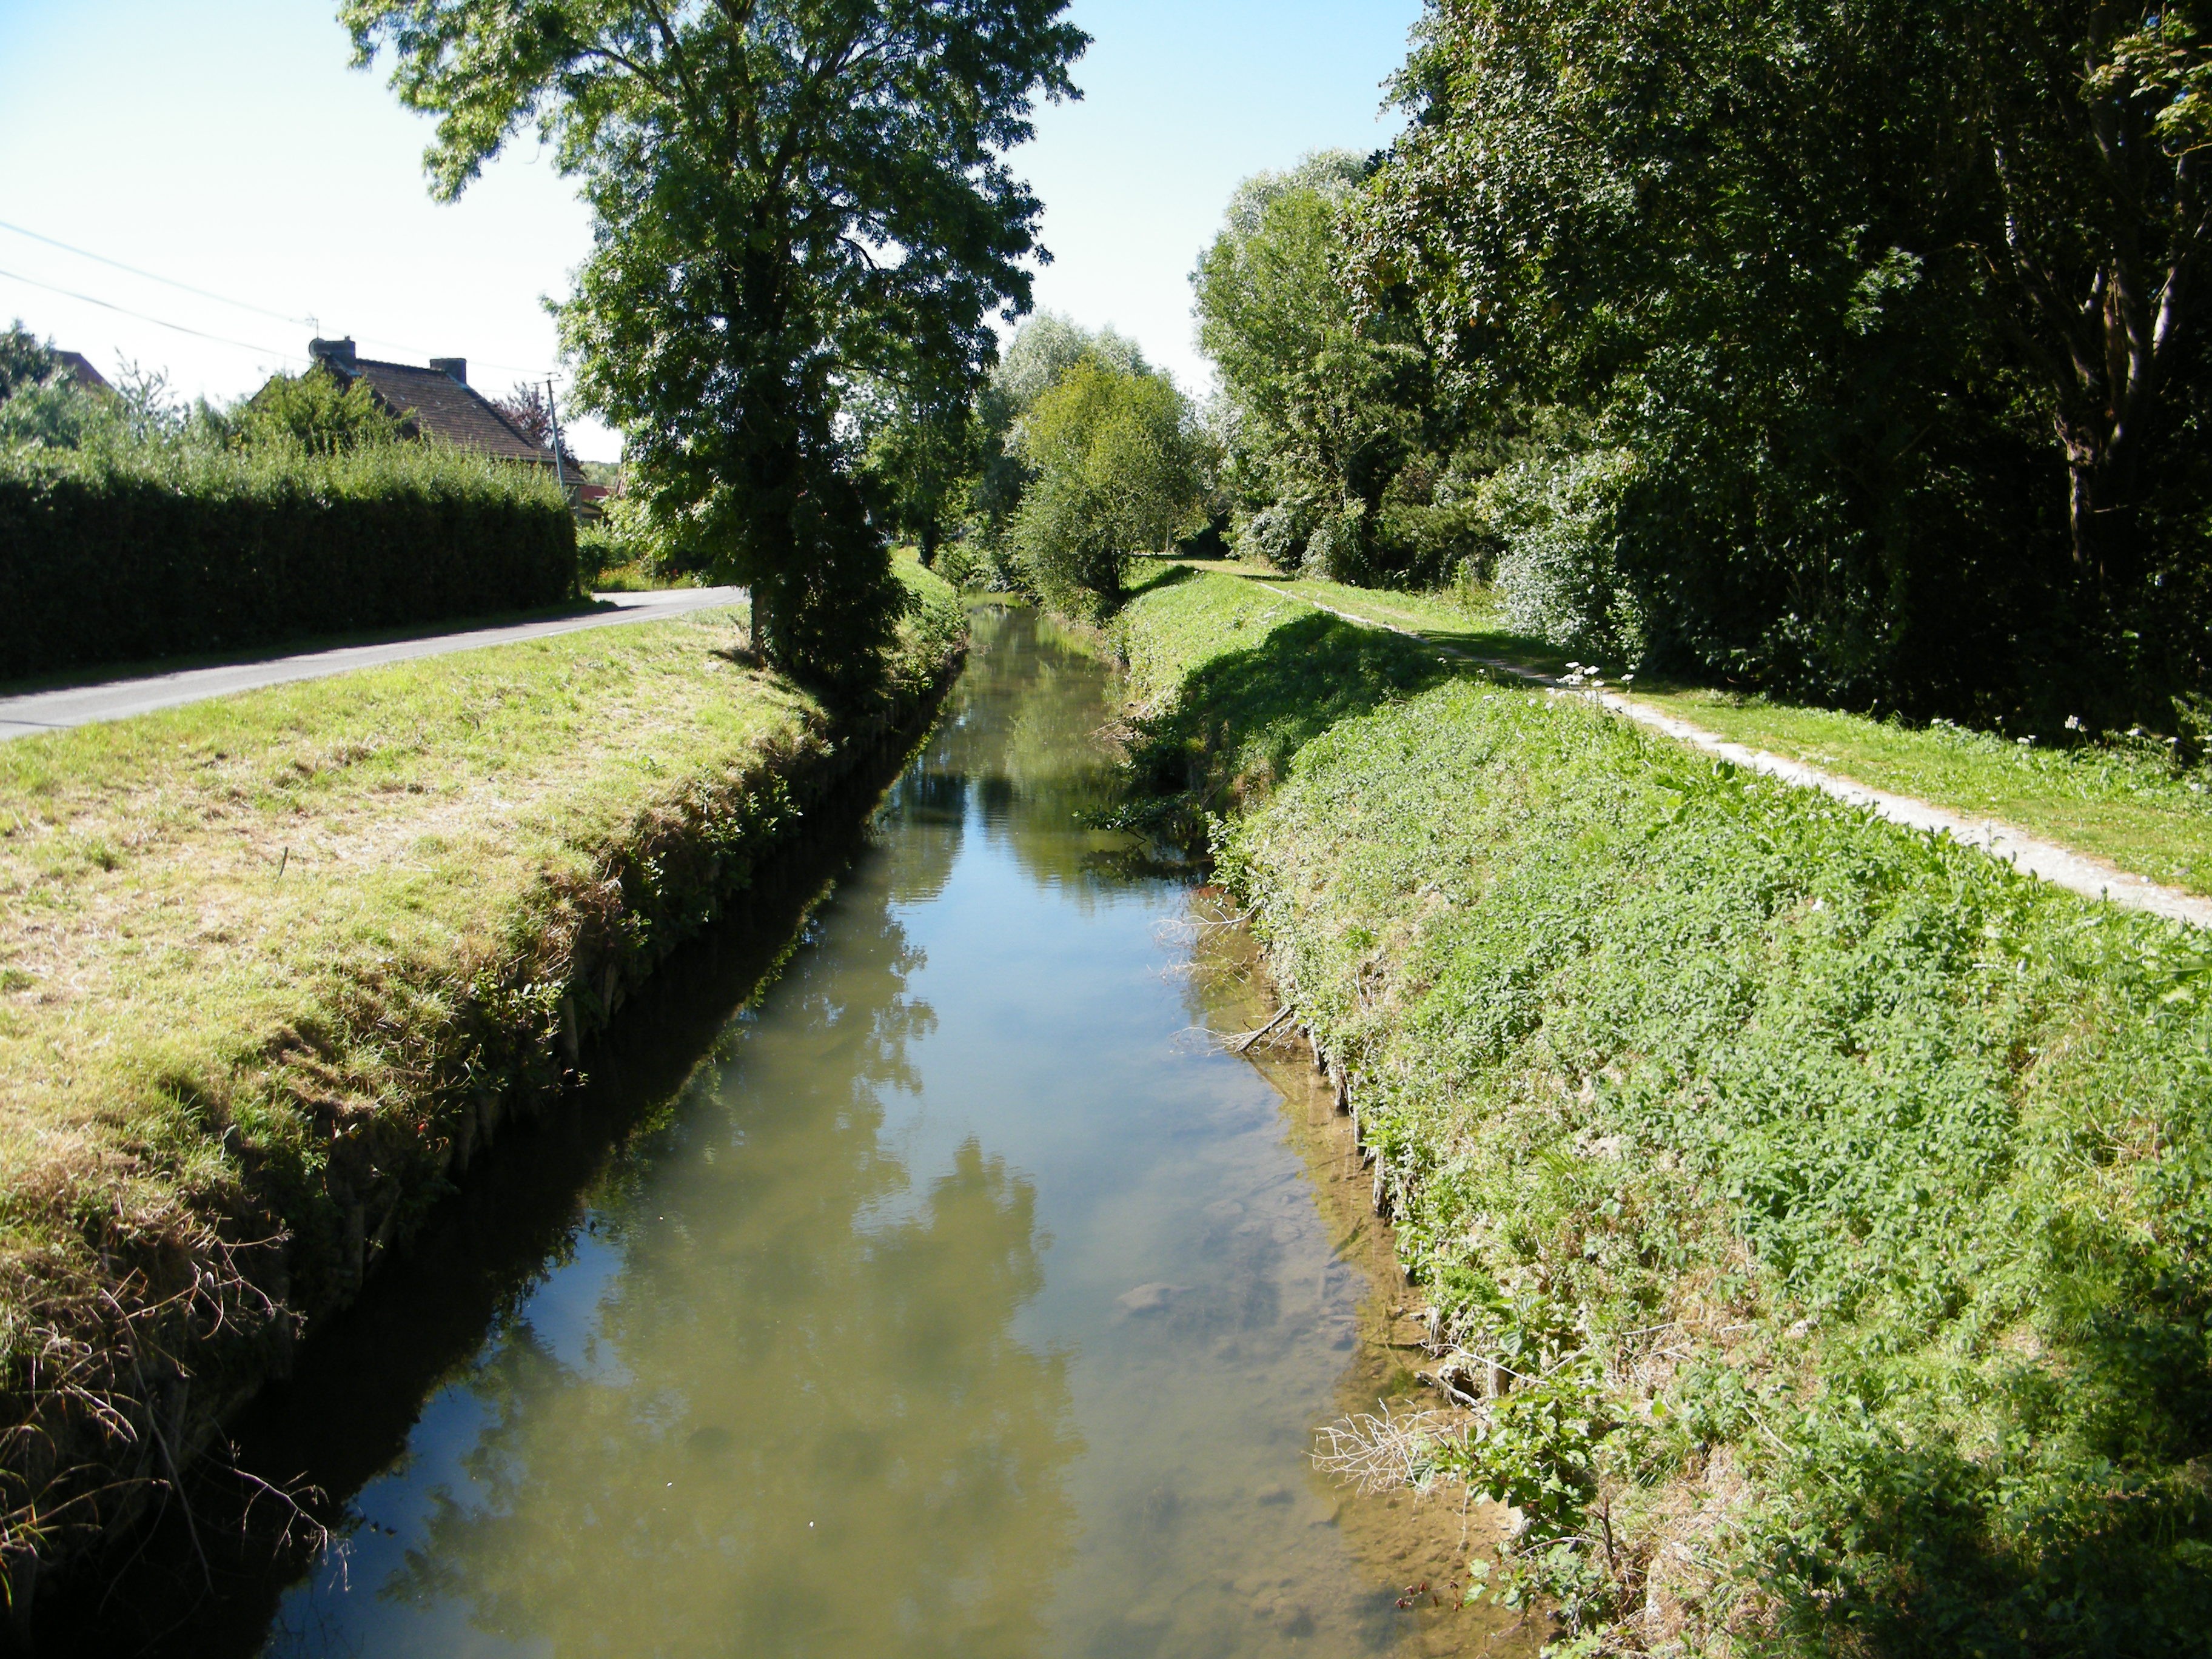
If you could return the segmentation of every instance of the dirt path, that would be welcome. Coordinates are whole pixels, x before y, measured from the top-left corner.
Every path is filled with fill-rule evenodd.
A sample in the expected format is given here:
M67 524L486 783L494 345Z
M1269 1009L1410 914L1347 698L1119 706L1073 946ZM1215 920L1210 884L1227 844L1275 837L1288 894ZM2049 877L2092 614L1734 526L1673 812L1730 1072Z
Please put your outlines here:
M1288 588L1277 590L1357 625L1395 632L1422 641L1443 656L1480 665L1547 688L1557 695L1585 697L1613 713L1734 763L1798 786L1813 788L1908 828L1942 833L2010 862L2023 872L2076 893L2200 927L2212 927L2212 899L2165 885L1998 821L1956 813L1916 798L1875 790L1856 781L1733 741L1616 692L1575 685L1504 659L1477 655L1430 638L1418 630L1351 612Z

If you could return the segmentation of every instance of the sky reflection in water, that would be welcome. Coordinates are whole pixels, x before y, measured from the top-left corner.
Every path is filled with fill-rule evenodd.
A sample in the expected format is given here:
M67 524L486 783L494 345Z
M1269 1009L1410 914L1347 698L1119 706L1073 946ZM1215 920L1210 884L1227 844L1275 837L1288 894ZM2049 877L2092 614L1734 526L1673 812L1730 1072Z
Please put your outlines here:
M774 989L731 1021L686 1085L601 1176L578 1237L425 1407L404 1455L362 1491L349 1547L285 1598L270 1655L1215 1656L1388 1651L1390 1597L1355 1570L1304 1455L1352 1344L1358 1276L1336 1260L1271 1089L1246 1066L1188 1038L1201 1011L1170 930L1187 900L1176 883L1128 873L1119 838L1081 825L1109 791L1103 672L1023 611L979 615L975 653L935 738L891 793L872 841Z

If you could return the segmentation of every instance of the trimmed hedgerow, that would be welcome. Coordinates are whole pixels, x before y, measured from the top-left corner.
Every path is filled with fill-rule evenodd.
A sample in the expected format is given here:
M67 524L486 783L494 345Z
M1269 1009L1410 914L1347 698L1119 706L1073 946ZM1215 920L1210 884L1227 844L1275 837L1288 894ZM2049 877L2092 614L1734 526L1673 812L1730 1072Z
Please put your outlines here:
M1427 652L1207 576L1145 595L1121 621L1146 690L1169 701L1152 722L1154 777L1247 805L1214 842L1221 874L1250 902L1285 994L1344 1077L1408 1272L1429 1291L1440 1376L1473 1406L1462 1424L1433 1423L1421 1455L1521 1510L1501 1587L1559 1611L1562 1650L2019 1655L2206 1652L2212 1617L2212 955L2202 936L2022 878L2000 861L1711 760L1577 702L1455 672ZM1334 716L1314 730L1291 714L1332 695Z
M0 584L10 599L0 613L0 678L90 665L228 650L290 639L557 605L576 597L575 530L557 486L536 473L434 445L375 446L335 456L183 446L88 452L33 448L0 453Z

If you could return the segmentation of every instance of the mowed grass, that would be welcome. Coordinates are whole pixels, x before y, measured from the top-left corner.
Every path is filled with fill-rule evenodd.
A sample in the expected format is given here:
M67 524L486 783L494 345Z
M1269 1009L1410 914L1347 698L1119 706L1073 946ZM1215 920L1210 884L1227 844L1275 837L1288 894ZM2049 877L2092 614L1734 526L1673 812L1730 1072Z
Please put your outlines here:
M150 1352L219 1390L240 1346L344 1294L362 1261L434 1199L458 1145L464 1158L501 1096L558 1075L560 1039L603 1013L622 970L635 976L798 820L788 784L852 732L747 654L739 617L720 610L436 657L0 744L0 1377L17 1431L0 1466L9 1542L34 1537L57 1501L86 1501L42 1450L92 1420L54 1393L57 1368L130 1393L111 1371L131 1320ZM965 624L950 589L908 565L902 574L927 603L909 622L884 708L910 708L957 653Z
M331 1012L381 983L462 972L513 949L532 899L586 878L591 861L642 808L693 778L741 770L804 740L813 711L787 688L721 655L743 641L732 613L706 611L676 621L571 634L277 688L0 745L1 1157L15 1170L80 1142L139 1139L190 1100L200 1115L264 1112L254 1060L274 1030Z
M2065 732L1996 734L1943 724L1916 725L1641 677L1632 688L1619 684L1616 665L1602 665L1611 688L1738 743L1821 768L1883 791L1921 799L1964 815L1993 819L2185 890L2212 895L2212 774L2173 765L2166 742L2154 738L2065 744ZM1472 611L1451 595L1385 592L1281 576L1232 562L1191 563L1471 652L1552 676L1565 672L1568 656L1539 640L1511 632L1479 599Z
M1219 875L1250 904L1284 994L1344 1073L1409 1272L1430 1304L1444 1374L1476 1407L1405 1450L1519 1507L1528 1521L1492 1585L1558 1609L1565 1651L1932 1655L2203 1653L2212 1637L2212 955L2188 929L2075 898L1979 854L1728 766L1585 706L1437 660L1433 648L1297 609L1265 585L1206 574L1153 586L1118 623L1145 708L1136 758L1151 782L1230 815L1212 831Z

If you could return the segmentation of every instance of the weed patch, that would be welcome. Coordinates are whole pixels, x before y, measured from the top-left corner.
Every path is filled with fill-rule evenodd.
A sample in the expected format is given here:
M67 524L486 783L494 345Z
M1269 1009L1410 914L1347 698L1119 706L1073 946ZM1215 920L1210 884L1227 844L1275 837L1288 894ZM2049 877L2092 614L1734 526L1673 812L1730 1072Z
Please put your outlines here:
M1556 1607L1563 1650L2042 1654L2203 1651L2212 1621L2212 1275L2211 957L2194 934L2039 885L1982 855L1719 763L1577 704L1442 665L1419 641L1357 629L1248 583L1201 574L1140 596L1119 624L1147 708L1137 753L1193 823L1211 810L1218 870L1250 904L1285 994L1343 1077L1410 1273L1428 1289L1438 1381L1472 1410L1471 1427L1421 1453L1520 1510L1525 1522L1493 1591Z

